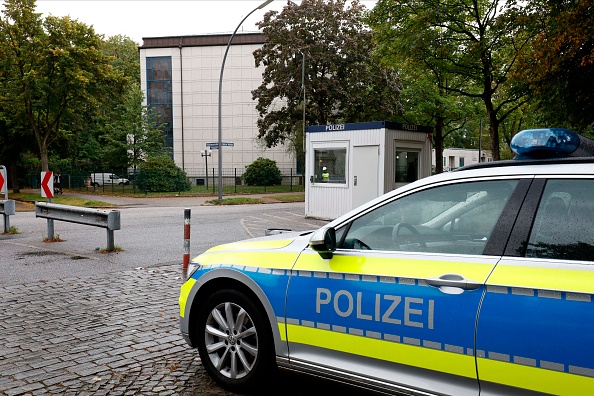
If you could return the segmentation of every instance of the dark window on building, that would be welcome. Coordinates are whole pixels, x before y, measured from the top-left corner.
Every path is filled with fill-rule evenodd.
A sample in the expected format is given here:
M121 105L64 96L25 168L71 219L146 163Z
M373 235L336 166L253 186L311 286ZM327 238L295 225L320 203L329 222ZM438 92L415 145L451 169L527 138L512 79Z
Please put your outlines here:
M419 158L419 153L412 151L396 151L395 156L395 183L413 182L418 180Z
M147 57L146 61L147 71L147 104L154 111L157 116L157 123L164 125L165 141L165 146L171 156L173 155L173 112L172 89L172 64L171 57Z

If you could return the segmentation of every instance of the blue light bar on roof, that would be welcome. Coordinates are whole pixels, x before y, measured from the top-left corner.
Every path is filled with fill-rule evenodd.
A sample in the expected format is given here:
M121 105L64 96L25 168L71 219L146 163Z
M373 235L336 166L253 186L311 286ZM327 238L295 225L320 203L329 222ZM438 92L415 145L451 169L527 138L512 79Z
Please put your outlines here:
M575 132L564 128L546 128L542 129L534 129L524 130L515 135L512 139L510 147L517 155L514 159L541 158L559 158L571 156L590 156L594 155L594 142L591 140L579 135Z

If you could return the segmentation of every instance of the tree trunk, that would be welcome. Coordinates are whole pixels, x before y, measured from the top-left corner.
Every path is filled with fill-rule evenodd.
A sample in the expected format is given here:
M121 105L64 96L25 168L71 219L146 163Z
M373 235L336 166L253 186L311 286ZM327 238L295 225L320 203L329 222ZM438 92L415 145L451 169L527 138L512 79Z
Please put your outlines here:
M434 146L435 150L435 162L436 166L435 170L436 174L443 173L443 136L444 118L440 117L437 117L435 128L433 135Z
M49 167L48 150L47 146L44 142L40 147L40 157L41 161L42 171L49 171Z
M499 138L499 131L498 129L499 123L496 112L495 112L491 98L491 94L483 96L483 99L486 109L489 120L490 141L491 145L491 150L493 161L500 161Z
M12 192L15 193L20 193L20 187L18 179L17 164L17 160L13 158L13 159L10 160L10 172L9 170L12 187Z

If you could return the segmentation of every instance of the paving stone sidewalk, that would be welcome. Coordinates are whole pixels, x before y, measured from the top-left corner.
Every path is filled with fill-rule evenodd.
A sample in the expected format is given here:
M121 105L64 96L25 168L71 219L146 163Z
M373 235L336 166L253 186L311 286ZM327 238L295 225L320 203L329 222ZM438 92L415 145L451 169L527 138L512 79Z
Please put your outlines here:
M0 395L43 395L47 394L80 395L232 395L213 384L202 368L198 354L187 346L179 333L177 299L182 277L179 265L119 272L92 278L72 278L0 287L0 331L2 342L0 346Z

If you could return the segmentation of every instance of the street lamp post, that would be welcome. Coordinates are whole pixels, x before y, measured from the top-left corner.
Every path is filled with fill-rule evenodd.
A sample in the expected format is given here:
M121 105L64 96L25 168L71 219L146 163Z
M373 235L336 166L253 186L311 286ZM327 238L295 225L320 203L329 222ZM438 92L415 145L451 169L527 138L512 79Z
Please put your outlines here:
M205 158L205 176L206 188L208 191L208 156L209 158L212 154L212 151L210 150L202 150L201 152L201 156Z
M222 83L224 68L228 52L233 39L236 33L245 20L256 11L264 8L274 0L267 0L261 4L244 17L238 25L231 36L227 45L222 62L220 74L219 84L218 107L218 201L222 202L222 118L221 114L222 102Z

